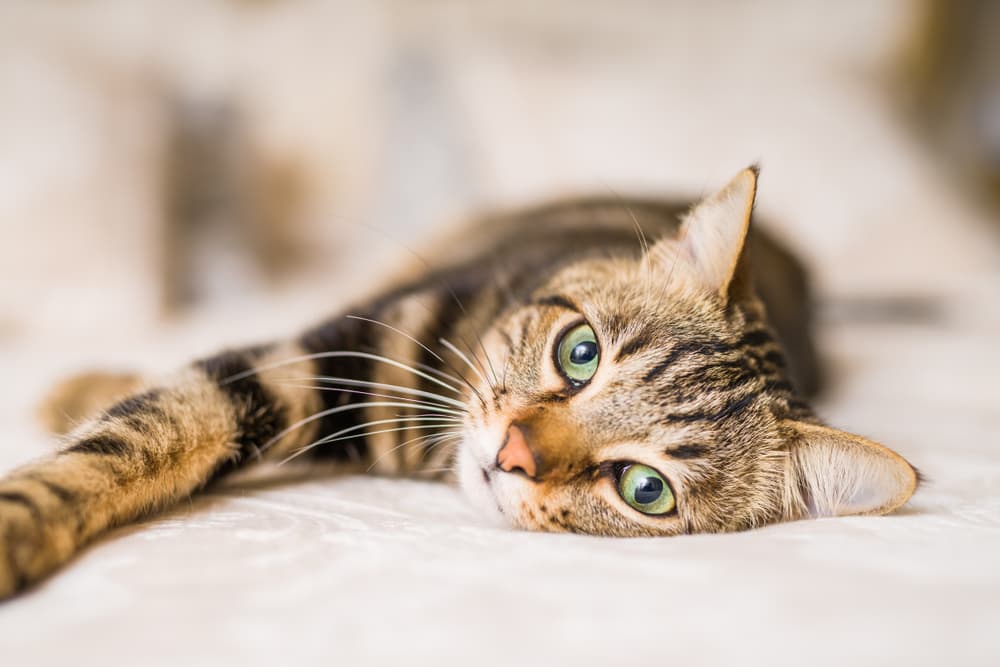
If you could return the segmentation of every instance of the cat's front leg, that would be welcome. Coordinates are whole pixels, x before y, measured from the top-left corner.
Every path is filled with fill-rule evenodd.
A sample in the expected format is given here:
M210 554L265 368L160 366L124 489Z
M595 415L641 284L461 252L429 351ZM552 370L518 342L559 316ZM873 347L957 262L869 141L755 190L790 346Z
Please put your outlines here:
M282 378L315 375L311 360L281 363L309 352L297 345L288 345L228 352L198 362L169 380L127 398L70 433L67 443L55 454L16 470L0 480L0 597L6 597L43 578L73 556L84 545L113 526L124 524L181 500L241 464L268 456L283 455L312 436L318 424L308 423L284 436L283 430L320 409L319 394L304 383L283 383Z

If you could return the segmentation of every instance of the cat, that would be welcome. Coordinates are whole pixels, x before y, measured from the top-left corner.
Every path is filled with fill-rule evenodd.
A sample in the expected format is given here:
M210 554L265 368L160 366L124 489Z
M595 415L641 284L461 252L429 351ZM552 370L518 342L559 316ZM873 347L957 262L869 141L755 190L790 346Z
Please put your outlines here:
M464 233L437 246L447 263L390 286L378 296L289 340L219 353L150 385L126 377L90 378L64 387L63 403L110 405L74 429L59 452L13 471L0 481L0 596L9 596L39 581L105 531L176 503L212 482L259 461L329 463L343 471L422 475L455 481L487 516L521 529L615 536L657 536L742 530L798 518L893 512L912 496L920 479L917 470L893 450L822 424L804 398L819 380L810 336L805 272L781 245L750 226L759 170L752 166L690 210L666 202L594 198L487 216Z

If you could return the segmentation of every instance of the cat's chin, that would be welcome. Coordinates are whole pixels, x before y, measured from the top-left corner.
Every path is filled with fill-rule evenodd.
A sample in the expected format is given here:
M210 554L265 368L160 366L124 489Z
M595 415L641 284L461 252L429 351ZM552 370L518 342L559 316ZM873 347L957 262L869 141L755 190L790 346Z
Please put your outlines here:
M497 496L487 473L474 456L463 448L458 452L458 480L462 492L483 518L492 525L510 527L511 522Z

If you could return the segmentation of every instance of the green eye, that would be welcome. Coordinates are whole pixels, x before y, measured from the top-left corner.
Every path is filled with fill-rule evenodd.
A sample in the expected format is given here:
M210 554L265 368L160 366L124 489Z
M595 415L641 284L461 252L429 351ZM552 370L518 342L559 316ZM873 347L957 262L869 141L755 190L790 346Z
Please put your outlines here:
M639 464L631 464L624 468L618 478L618 491L625 502L635 509L643 513L653 515L662 515L671 512L677 505L672 491L666 480L655 470L647 466Z
M588 381L595 375L599 361L599 347L596 336L592 328L586 324L581 324L566 332L558 342L556 358L559 369L571 382L578 385Z

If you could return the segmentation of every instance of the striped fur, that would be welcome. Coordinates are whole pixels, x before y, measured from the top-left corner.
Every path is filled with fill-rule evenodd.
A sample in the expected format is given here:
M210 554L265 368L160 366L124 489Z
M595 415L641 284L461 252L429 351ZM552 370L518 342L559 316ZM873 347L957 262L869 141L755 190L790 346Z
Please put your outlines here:
M484 511L521 528L615 535L653 535L736 530L813 515L890 511L904 502L916 486L916 472L891 450L821 425L796 387L813 389L819 375L808 332L808 293L802 271L785 250L759 233L746 236L757 172L747 171L680 221L678 207L651 201L585 200L484 217L469 235L441 243L446 261L283 343L229 351L199 361L170 378L138 387L134 378L63 385L60 404L85 410L104 398L108 407L72 430L62 450L0 479L0 596L11 594L46 576L101 533L177 502L214 481L257 461L327 462L345 471L455 478ZM650 517L627 507L615 489L615 469L625 461L654 466L668 479L678 500L670 516ZM595 330L602 354L596 376L583 387L569 386L554 367L553 348L560 330L583 320ZM535 465L531 477L498 468L498 453L509 425L516 421L527 434ZM648 249L644 233L661 240Z

